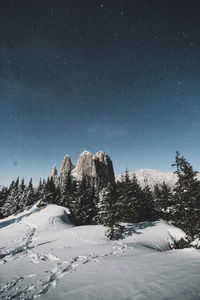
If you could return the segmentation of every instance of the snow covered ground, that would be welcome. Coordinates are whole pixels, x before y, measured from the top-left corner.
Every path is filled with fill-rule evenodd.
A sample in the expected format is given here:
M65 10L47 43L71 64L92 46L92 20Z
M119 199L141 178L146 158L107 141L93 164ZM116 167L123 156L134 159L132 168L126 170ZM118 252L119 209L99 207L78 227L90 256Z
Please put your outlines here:
M153 300L162 299L200 299L200 281L199 277L200 263L200 251L192 248L180 250L170 250L171 235L176 238L184 237L184 233L179 229L171 226L163 221L139 223L127 226L125 239L117 241L107 241L104 235L105 228L99 225L75 227L70 223L66 208L50 205L42 208L34 207L16 216L12 216L0 221L0 299L73 299L118 299L122 300L135 299L139 300L148 299Z

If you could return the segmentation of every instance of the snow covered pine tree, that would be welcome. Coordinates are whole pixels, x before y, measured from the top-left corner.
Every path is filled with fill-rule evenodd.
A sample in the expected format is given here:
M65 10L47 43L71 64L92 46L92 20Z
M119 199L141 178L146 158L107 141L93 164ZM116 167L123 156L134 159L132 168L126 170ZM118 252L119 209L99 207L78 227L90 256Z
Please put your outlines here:
M109 183L106 188L103 189L102 194L102 198L100 203L99 212L99 219L102 225L108 228L106 232L106 236L111 240L114 240L120 238L123 228L120 224L119 222L120 218L118 202L118 198L116 190L116 187L114 183Z

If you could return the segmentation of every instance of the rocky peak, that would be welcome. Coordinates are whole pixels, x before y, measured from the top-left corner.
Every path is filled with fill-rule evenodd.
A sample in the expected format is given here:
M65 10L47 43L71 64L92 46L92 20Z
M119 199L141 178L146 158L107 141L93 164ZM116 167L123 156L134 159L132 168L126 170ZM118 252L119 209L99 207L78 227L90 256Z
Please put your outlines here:
M109 156L103 151L99 151L95 154L95 158L99 158L100 161L105 161L105 159Z
M102 151L100 151L96 153L94 157L94 161L96 177L99 177L100 181L104 182L103 183L103 185L105 185L109 182L114 182L115 180L115 179L112 161L108 155L104 152Z
M74 167L71 161L71 159L69 155L65 155L64 159L61 165L60 171L60 175L63 176L64 176L70 173Z
M80 180L85 176L89 177L95 183L96 187L100 189L104 186L109 182L114 182L114 173L113 166L112 162L110 158L105 152L101 151L97 152L94 156L91 152L87 151L85 151L80 154L76 166L72 173L76 178Z
M73 172L73 173L77 178L78 179L82 179L83 176L87 176L89 177L93 176L93 154L91 152L87 151L84 151L79 155L78 160L76 166Z
M88 177L98 190L100 190L110 182L114 182L115 180L113 165L111 160L109 156L103 151L99 151L94 155L88 151L83 151L79 156L75 168L72 163L71 158L67 155L65 156L60 169L60 176L57 176L57 171L56 166L52 172L52 176L59 177L59 184L62 185L66 177L70 175L78 180L82 180L84 176Z
M80 157L84 156L83 157L94 155L89 151L85 150L78 156Z

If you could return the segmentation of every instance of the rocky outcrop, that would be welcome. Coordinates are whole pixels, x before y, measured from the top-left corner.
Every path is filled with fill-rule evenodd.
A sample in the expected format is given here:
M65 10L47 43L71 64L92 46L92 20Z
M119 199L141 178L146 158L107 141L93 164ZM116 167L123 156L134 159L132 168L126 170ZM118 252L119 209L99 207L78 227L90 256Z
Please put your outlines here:
M61 165L60 174L60 183L62 184L63 180L65 179L67 175L72 174L70 175L78 180L82 180L85 175L92 183L94 183L95 187L99 190L106 186L108 182L114 182L115 180L113 165L111 160L109 156L105 152L101 151L97 152L94 156L90 151L85 151L79 155L77 163L75 167L73 165L69 156L66 155Z
M58 186L60 181L57 169L56 165L54 165L52 169L51 176L53 179L56 186Z
M92 180L97 188L100 189L105 186L106 186L108 182L114 182L115 180L113 166L112 162L110 158L105 152L101 151L98 152L94 155L88 151L83 151L85 152L81 153L79 157L75 168L72 172L72 173L76 178L80 180L85 176L86 176Z
M75 168L72 173L74 177L75 177L79 180L80 180L84 177L83 176L93 177L94 176L93 171L93 154L88 151L84 151L79 155L77 163Z
M106 179L107 182L114 182L115 178L114 173L112 161L108 155L104 152L102 151L98 151L94 157L94 168L95 176Z
M62 176L62 177L67 175L68 174L72 173L71 172L74 168L73 163L72 165L71 159L69 155L65 155L64 159L61 165L60 172L60 176Z

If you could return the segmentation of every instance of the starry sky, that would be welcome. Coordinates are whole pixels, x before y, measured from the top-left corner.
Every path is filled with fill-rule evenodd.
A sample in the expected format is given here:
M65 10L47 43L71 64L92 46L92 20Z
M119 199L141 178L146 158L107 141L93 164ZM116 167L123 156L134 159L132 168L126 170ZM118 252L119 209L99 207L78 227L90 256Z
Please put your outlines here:
M110 155L113 161L116 175L127 169L132 170L143 168L159 169L165 171L173 171L171 164L174 160L176 150L180 151L193 165L195 169L200 171L200 1L117 0L32 0L28 1L12 0L0 0L0 184L7 184L17 176L28 178L32 177L36 184L40 177L45 178L49 175L53 164L57 162L58 168L66 152L75 164L78 154L85 150L93 152L104 150Z

